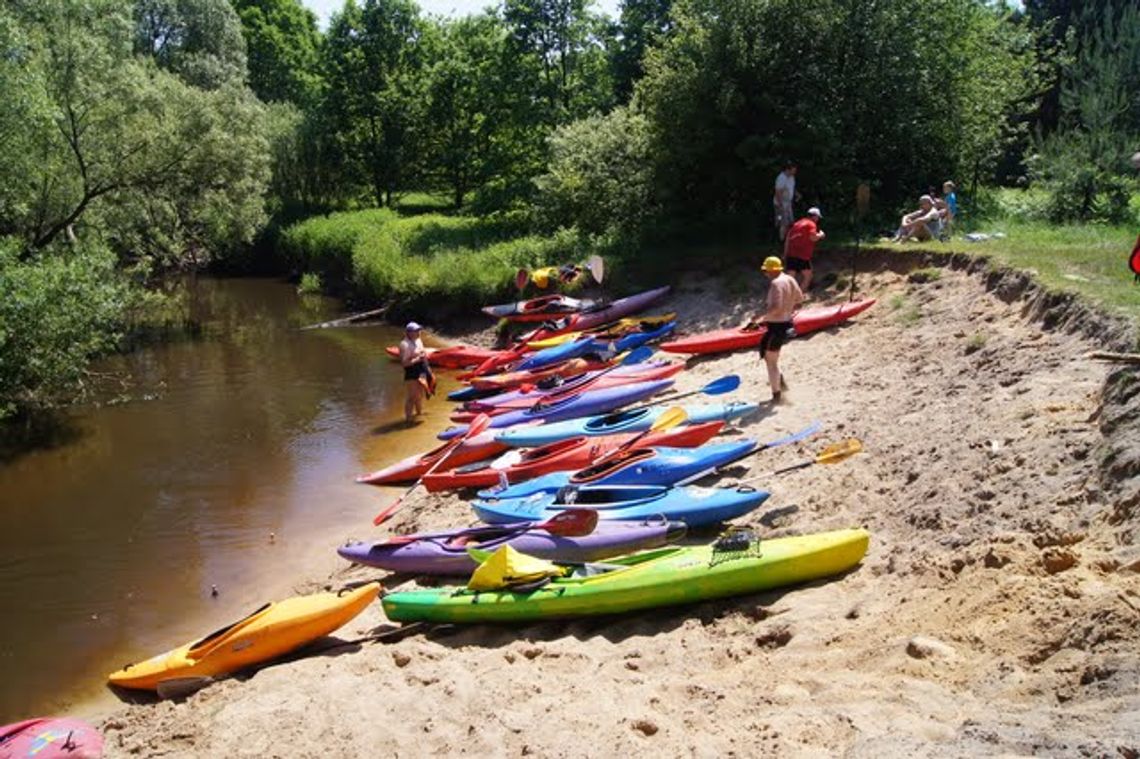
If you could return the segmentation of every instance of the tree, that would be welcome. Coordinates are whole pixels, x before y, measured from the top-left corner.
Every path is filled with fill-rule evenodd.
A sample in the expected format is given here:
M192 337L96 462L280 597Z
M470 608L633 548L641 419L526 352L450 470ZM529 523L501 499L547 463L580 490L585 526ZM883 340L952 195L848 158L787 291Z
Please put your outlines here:
M248 51L249 85L261 100L268 102L288 101L300 106L311 105L316 97L319 83L319 61L321 38L315 15L301 4L300 0L233 0L234 7L240 19Z
M643 61L646 50L667 35L672 26L670 15L673 0L623 0L620 9L620 20L616 41L612 48L611 57L615 98L618 103L628 103L633 93L634 84L644 75Z
M208 89L218 88L227 83L243 83L246 77L246 48L240 20L228 0L136 0L134 8L136 51L152 57L163 68L174 72L184 81L195 86Z
M326 82L325 110L342 148L354 165L355 173L371 186L377 205L391 204L393 193L413 180L417 167L417 147L424 103L422 71L427 53L423 44L424 27L414 3L409 0L366 0L363 6L347 0L343 10L333 18L327 35L323 70Z
M591 11L587 0L505 0L504 17L510 31L513 51L529 70L535 95L545 104L544 122L550 127L608 108L612 98L605 52L608 40L608 28L603 18Z

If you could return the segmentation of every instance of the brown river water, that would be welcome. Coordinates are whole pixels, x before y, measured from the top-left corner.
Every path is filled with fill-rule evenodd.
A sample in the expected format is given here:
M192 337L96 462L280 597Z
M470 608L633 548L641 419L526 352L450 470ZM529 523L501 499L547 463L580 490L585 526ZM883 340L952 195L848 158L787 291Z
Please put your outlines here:
M193 315L206 327L203 338L152 347L99 362L97 373L117 378L100 400L69 412L71 435L57 447L25 453L0 465L0 724L51 712L97 713L115 702L104 684L107 673L225 625L266 601L288 596L303 579L324 577L345 565L334 552L344 538L382 535L369 518L398 491L354 484L353 477L433 444L432 434L446 425L446 410L439 398L431 402L428 421L411 430L402 429L402 374L383 354L383 347L400 339L400 330L385 325L299 331L298 326L337 316L340 305L328 298L298 295L287 283L262 279L200 280L189 286Z

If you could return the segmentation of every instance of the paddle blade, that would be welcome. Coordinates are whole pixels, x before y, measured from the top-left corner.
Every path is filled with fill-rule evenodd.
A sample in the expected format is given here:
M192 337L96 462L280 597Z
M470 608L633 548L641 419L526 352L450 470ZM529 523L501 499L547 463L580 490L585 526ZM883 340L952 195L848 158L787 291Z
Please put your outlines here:
M467 432L463 435L462 439L466 440L476 436L487 430L490 426L492 422L492 418L487 413L481 413L471 421Z
M701 391L704 395L719 395L731 392L737 389L741 383L741 378L737 375L728 375L707 384Z
M525 288L529 280L529 272L524 268L520 268L516 274L515 281L516 288L521 291Z
M667 409L661 416L656 419L647 432L656 432L673 428L682 424L689 418L684 408L678 406Z
M400 507L407 493L405 493L395 501L376 515L373 520L373 525L378 526L389 519Z
M823 449L814 459L814 463L829 464L838 462L862 451L863 447L860 440L854 438L832 444Z
M764 449L776 447L796 442L819 432L822 426L818 420L810 424L801 430L795 433L765 444L760 449Z
M599 284L603 283L604 271L604 261L599 255L591 255L586 262L586 266L589 270L593 279Z
M641 363L652 357L654 353L654 349L648 346L642 346L626 354L618 364L622 366Z
M596 527L598 520L598 512L592 509L577 508L563 511L557 514L545 523L535 526L555 535L569 537L581 537L592 533Z

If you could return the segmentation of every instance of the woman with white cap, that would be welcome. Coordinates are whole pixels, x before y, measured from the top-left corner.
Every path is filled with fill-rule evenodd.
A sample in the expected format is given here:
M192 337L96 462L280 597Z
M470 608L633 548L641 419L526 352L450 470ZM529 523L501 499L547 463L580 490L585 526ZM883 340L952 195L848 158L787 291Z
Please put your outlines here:
M415 417L423 413L423 398L432 385L434 379L428 363L426 350L420 338L422 327L414 320L406 325L405 336L399 345L399 357L404 370L404 377L406 394L405 409L405 419L410 425Z

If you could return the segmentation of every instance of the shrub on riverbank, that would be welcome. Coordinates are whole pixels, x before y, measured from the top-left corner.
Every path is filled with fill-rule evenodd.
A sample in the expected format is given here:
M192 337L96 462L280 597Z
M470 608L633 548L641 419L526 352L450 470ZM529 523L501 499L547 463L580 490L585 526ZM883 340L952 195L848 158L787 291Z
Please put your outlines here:
M575 232L562 231L548 237L524 234L524 219L508 215L485 218L431 214L401 217L389 209L369 209L312 218L287 228L281 236L281 249L292 267L304 272L316 272L330 288L367 301L392 304L391 315L430 313L434 318L472 313L478 306L517 295L513 282L517 269L582 260L590 253L587 239Z

